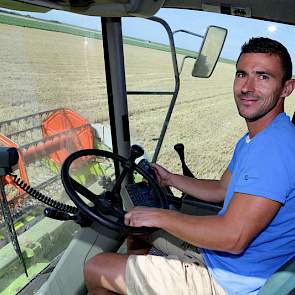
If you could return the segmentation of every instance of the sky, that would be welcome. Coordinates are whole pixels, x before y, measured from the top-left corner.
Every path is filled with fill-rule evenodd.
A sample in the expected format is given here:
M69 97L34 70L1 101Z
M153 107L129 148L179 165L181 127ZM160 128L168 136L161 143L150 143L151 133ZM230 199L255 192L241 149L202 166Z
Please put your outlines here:
M284 44L288 49L295 65L295 26L286 25L267 21L261 21L248 18L236 17L225 15L188 10L162 9L156 15L168 22L172 30L184 29L202 35L204 35L208 26L212 25L224 27L228 29L228 35L221 55L222 57L234 60L238 57L241 45L247 41L251 36L261 36L275 39ZM163 43L168 43L168 40L159 25L148 20L137 18L123 18L123 34L127 36ZM57 20L66 23L97 30L101 30L101 26L99 17L93 17L53 10L45 14L41 13L30 13L31 16L51 20ZM202 39L182 33L177 33L175 37L176 46L179 47L197 51L201 43ZM23 14L30 14L26 12Z

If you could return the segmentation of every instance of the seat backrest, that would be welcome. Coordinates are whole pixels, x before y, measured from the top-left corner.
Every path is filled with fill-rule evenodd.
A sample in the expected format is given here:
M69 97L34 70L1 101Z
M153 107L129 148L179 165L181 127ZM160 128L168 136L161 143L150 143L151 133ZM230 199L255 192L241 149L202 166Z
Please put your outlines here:
M261 289L258 295L294 295L295 293L295 257L292 259L283 266L268 279L266 283Z

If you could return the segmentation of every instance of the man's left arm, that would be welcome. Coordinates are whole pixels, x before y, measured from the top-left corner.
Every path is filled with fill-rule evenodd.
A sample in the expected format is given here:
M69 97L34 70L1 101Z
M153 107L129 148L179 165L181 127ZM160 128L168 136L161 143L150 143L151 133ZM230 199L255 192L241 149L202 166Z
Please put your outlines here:
M135 207L125 215L125 223L131 226L137 226L158 227L187 242L198 247L237 254L241 253L248 245L271 221L281 207L281 203L262 197L247 194L235 193L230 203L224 216L193 216L170 210L141 207Z

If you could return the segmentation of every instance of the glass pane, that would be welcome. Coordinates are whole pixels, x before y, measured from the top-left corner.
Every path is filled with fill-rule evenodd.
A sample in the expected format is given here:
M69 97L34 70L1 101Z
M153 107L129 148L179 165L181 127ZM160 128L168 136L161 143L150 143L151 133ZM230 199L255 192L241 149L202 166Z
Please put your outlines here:
M144 19L132 18L123 21L123 34L125 34L124 56L125 60L126 74L127 91L137 91L148 92L145 94L128 95L128 106L130 130L132 141L143 146L147 157L151 160L153 155L156 144L160 134L162 125L166 116L166 112L172 98L172 94L175 88L175 83L172 60L170 52L169 41L167 34L162 25L156 22ZM131 27L147 27L149 32L155 32L156 37L160 38L162 43L157 42L155 36L151 35L152 39L146 39L144 34L140 34L141 32L133 29L132 33L136 38L128 38L128 33ZM168 92L168 94L161 94L161 92ZM134 41L131 44L130 40Z
M210 78L204 79L192 77L192 71L194 64L194 58L185 58L180 78L180 88L175 105L159 155L158 162L174 172L182 173L181 162L173 147L177 143L182 142L185 147L185 158L188 165L196 177L218 179L223 173L230 161L235 143L246 131L245 121L239 117L234 101L232 88L235 72L235 62L239 54L241 46L253 36L259 36L263 35L281 41L288 49L294 59L295 45L293 39L288 37L295 27L291 26L256 20L194 11L169 9L161 9L157 15L165 20L170 26L173 31L184 30L200 35L204 35L208 26L213 25L224 27L228 30L227 38L220 58L215 70ZM169 81L171 91L174 91L173 69L168 52L164 52L155 48L153 42L168 45L167 37L164 32L147 20L139 20L129 19L124 22L125 27L124 34L133 37L146 41L146 47L125 47L125 52L127 83L128 90L143 89L166 90ZM130 125L132 140L142 145L151 160L172 96L150 96L146 95L138 96L129 95L128 102L130 117ZM177 57L179 70L185 55L196 56L203 40L188 33L174 34L176 47L187 51L185 53L178 51ZM294 92L286 101L285 109L288 115L292 116L295 109ZM241 26L246 30L240 30Z
M63 222L44 217L44 209L49 203L57 206L58 202L73 205L63 188L59 174L62 163L69 154L77 150L97 147L105 149L111 148L103 144L104 136L108 136L109 124L102 43L100 34L96 31L83 29L72 26L65 26L57 22L47 22L35 19L7 14L0 14L0 61L1 65L0 80L0 146L17 146L19 153L19 163L12 173L44 195L37 198L47 201L47 205L32 197L16 185L11 177L6 179L9 183L5 185L6 195L14 222L14 225L28 269L29 278L25 277L24 271L12 246L2 213L0 215L0 294L14 294L35 275L66 248L79 226L72 221ZM92 185L97 165L91 164L76 170L76 177L79 182L86 185ZM101 22L97 17L97 23Z

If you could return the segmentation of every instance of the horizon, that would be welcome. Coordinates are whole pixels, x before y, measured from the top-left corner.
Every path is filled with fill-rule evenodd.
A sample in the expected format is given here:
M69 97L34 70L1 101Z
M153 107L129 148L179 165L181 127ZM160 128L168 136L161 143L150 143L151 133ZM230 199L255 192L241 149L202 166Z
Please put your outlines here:
M162 18L168 23L173 31L183 29L202 35L203 35L209 25L214 25L224 27L228 30L228 35L220 57L235 62L239 54L241 46L252 37L266 37L274 39L282 43L288 49L294 65L295 51L295 42L294 38L287 38L295 35L295 26L285 24L247 18L231 16L207 12L191 10L163 8L155 16ZM72 25L91 30L101 31L100 17L81 15L63 11L53 10L46 13L35 13L24 11L19 11L2 9L3 12L7 11L22 15L27 15L31 17L55 22L57 21L67 25ZM126 17L122 19L122 31L124 36L166 45L168 44L168 40L159 29L159 24L154 24L150 21L142 18L134 17ZM175 43L176 47L192 51L197 52L203 39L184 34L177 34L175 37ZM198 31L196 32L194 24L197 20ZM175 20L175 12L177 12L177 20Z

